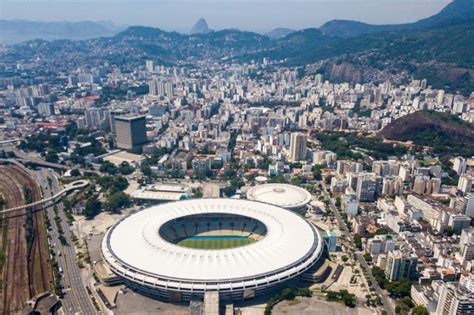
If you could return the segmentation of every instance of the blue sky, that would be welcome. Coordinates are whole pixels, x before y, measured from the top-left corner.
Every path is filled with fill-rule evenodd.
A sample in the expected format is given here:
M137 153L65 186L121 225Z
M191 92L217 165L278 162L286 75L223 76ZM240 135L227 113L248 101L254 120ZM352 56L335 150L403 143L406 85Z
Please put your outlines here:
M212 29L234 28L260 32L265 32L277 27L286 27L294 29L300 29L310 27L318 27L322 24L332 19L348 19L377 24L387 24L411 22L435 14L451 1L449 0L276 0L138 0L131 1L117 0L0 0L0 15L2 19L23 19L45 21L77 21L81 20L108 21L123 25L143 25L159 27L166 30L174 30L182 32L187 32L199 17L204 17Z

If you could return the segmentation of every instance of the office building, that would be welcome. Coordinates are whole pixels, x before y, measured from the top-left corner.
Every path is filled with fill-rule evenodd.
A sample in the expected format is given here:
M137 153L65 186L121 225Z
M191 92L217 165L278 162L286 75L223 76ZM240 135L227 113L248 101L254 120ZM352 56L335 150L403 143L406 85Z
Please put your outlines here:
M116 144L118 148L127 149L131 149L135 147L139 146L147 142L146 131L146 121L145 116L141 116L125 117L115 117Z
M300 133L294 133L291 135L290 148L290 160L293 161L301 161L306 159L306 136Z

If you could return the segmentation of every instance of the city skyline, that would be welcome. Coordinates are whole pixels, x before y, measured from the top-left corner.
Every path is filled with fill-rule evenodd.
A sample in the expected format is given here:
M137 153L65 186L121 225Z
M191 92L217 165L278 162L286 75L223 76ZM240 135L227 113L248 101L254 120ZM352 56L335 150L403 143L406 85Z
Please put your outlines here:
M187 0L154 2L143 0L130 4L125 1L113 2L106 0L95 2L89 1L78 3L70 1L42 0L30 0L12 1L2 1L1 19L9 20L58 21L109 21L117 25L140 25L156 27L166 30L187 33L199 18L206 19L211 29L221 29L236 28L247 31L266 32L279 27L298 29L317 27L333 19L343 19L354 20L374 24L396 24L413 22L430 16L438 12L451 1L447 0L405 1L397 1L383 0L382 4L378 1L347 0L341 1L312 1L302 0L294 2L260 0L253 2L242 0L237 0L219 2L212 0L201 0L193 2Z

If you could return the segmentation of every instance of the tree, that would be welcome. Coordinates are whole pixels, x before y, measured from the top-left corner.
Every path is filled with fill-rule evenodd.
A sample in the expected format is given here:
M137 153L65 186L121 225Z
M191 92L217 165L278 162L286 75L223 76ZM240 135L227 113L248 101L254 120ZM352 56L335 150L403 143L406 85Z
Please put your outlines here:
M100 167L99 171L107 173L111 175L115 175L118 171L117 167L112 163L108 161L104 161Z
M152 173L151 167L148 165L145 164L141 166L141 172L146 176L150 176Z
M411 308L415 305L414 304L410 297L408 296L406 296L401 299L401 300L407 307Z
M322 179L321 172L322 166L320 165L315 165L315 167L314 165L312 169L313 175L315 180L320 180Z
M373 259L371 255L369 254L371 253L366 252L364 255L364 259L368 262L372 262Z
M342 301L346 306L351 307L355 307L356 305L356 300L355 295L350 293L346 290L341 290L338 292L328 291L326 296L326 300L331 301L338 301L336 302Z
M48 150L47 154L46 155L45 160L50 163L58 163L59 159L59 157L56 151L52 150Z
M415 315L429 315L429 313L425 306L420 305L415 307L414 307L412 311L412 314Z
M385 274L383 270L377 266L373 266L375 267L372 267L372 274L381 288L385 288L387 281Z
M128 175L133 173L134 171L134 169L128 162L124 161L119 165L119 172L123 175Z
M356 247L360 250L362 249L362 242L361 237L357 232L354 236L354 243Z
M411 287L412 285L412 281L406 278L402 278L402 279L396 281L392 281L387 283L386 286L387 291L389 291L390 295L394 297L400 298L411 295L410 294Z
M194 188L192 189L192 193L195 198L202 198L203 196L203 192L201 188L199 186L198 188Z
M104 208L105 210L113 213L117 213L123 208L128 207L131 203L129 196L125 193L121 191L120 191L113 193L108 196L106 201L104 204Z
M103 176L97 179L97 183L110 193L112 193L125 190L128 186L128 182L126 178L122 176Z
M79 170L77 169L72 169L70 173L72 177L82 176L81 175L81 174Z
M102 205L101 204L95 197L90 197L86 202L85 208L83 212L86 218L87 219L91 219L95 217L98 213L100 213Z
M284 288L281 294L281 299L289 300L293 300L295 297L295 292L290 288Z
M113 137L111 135L108 139L108 143L109 149L115 149L115 142Z

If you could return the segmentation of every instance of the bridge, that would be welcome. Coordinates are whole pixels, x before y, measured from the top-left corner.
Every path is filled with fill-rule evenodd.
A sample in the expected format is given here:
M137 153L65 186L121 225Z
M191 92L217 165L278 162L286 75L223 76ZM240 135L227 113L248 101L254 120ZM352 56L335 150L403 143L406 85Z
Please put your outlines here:
M0 141L0 147L3 146L8 146L12 144L16 144L20 142L22 140L19 138L13 138L15 139L4 140Z
M54 203L60 198L64 195L71 191L78 189L84 188L90 184L87 180L79 180L77 181L71 182L70 184L65 186L66 187L54 195L48 198L44 199L25 205L19 206L12 208L1 210L0 213L8 213L29 208L40 206L44 207L47 204L51 202Z

